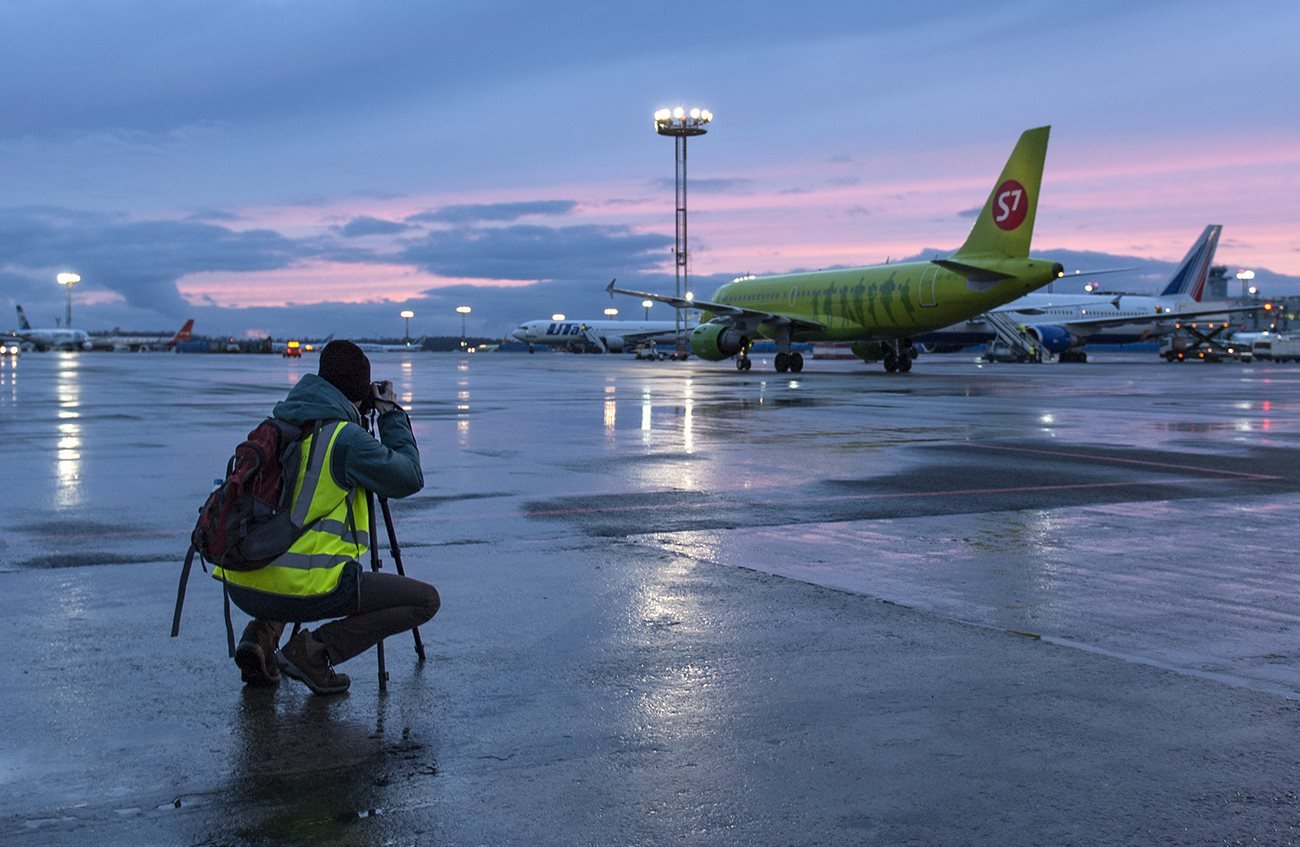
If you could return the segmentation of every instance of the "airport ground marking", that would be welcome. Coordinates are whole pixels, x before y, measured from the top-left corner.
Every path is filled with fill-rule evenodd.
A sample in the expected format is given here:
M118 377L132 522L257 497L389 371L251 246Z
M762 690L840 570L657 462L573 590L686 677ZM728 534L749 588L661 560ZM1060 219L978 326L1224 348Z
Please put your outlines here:
M1058 450L1050 450L985 443L977 445L966 445L983 449L1023 453L1033 455L1050 456L1107 462L1114 464L1126 464L1165 469L1228 476L1253 481L1278 481L1286 478L1282 476L1244 472L1146 460L1135 459L1097 454L1077 453Z

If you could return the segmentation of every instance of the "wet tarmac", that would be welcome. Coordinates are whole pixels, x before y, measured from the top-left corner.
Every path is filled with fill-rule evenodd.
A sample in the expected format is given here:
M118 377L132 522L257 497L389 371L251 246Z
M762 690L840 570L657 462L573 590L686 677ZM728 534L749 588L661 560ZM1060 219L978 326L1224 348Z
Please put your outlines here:
M444 608L422 631L429 661L417 665L408 638L387 641L388 691L378 691L373 653L349 661L350 693L321 699L288 679L276 690L243 690L226 654L219 589L201 573L191 582L180 639L167 638L176 580L195 511L237 440L315 363L266 357L30 353L1 364L0 634L7 649L0 712L0 838L7 844L422 844L979 845L1288 844L1300 842L1300 585L1293 532L1300 495L1300 366L1165 364L1152 354L1096 354L1089 365L977 365L970 355L923 357L910 375L890 375L862 363L814 361L797 377L702 362L652 363L611 356L374 354L374 377L393 379L416 424L428 487L392 509L408 573L437 584Z

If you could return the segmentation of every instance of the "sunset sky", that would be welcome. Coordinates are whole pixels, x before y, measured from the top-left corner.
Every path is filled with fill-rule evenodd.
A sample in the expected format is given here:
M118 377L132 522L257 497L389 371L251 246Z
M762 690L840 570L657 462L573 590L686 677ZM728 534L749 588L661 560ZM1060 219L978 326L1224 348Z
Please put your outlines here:
M490 337L553 311L589 317L612 303L601 290L612 276L630 287L672 291L673 143L653 132L651 114L664 105L705 106L717 116L707 136L689 142L691 273L702 291L731 276L896 260L956 248L1022 129L1053 125L1034 242L1036 254L1065 249L1145 262L1128 284L1154 286L1208 223L1225 225L1217 262L1256 269L1264 293L1300 293L1300 110L1295 109L1300 5L1284 2L847 2L655 3L228 0L0 2L0 69L7 84L0 124L0 280L11 324L15 302L43 327L64 314L57 272L76 271L74 326L165 330L192 316L201 334L400 336L402 309L413 309L412 334L458 335L460 303L470 305L469 332ZM612 302L639 317L635 300Z

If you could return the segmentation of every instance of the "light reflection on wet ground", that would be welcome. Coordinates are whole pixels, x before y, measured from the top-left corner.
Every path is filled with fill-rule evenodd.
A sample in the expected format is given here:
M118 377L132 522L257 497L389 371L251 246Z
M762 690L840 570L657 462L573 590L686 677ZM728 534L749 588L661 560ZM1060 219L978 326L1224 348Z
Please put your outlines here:
M411 672L404 646L389 647L395 694L379 698L362 659L351 695L330 705L284 690L264 702L233 687L211 594L192 584L187 639L159 646L192 517L233 445L314 362L234 357L29 354L0 373L4 509L0 514L0 590L22 600L9 622L25 632L3 705L19 726L46 722L48 737L5 736L0 793L26 783L23 827L47 843L75 843L105 807L130 824L151 821L183 842L348 842L417 841L450 831L466 843L491 843L503 831L471 815L487 798L566 813L589 833L634 807L641 844L667 840L649 820L678 817L701 843L718 834L744 840L780 824L755 813L816 780L789 779L788 750L814 751L837 768L865 767L892 750L890 784L920 772L906 752L935 738L937 759L972 762L1001 709L953 687L951 709L915 692L878 689L846 627L865 626L849 594L797 592L815 611L770 624L755 621L790 602L789 582L739 570L771 573L923 610L927 632L956 621L1021 632L1270 694L1300 691L1300 581L1288 537L1300 497L1300 366L1169 366L1143 354L1079 367L978 367L966 357L923 358L910 376L891 376L857 363L812 362L798 380L704 363L646 363L606 356L375 356L375 378L390 378L413 413L429 487L394 507L404 551L450 584L444 613L432 624L433 670ZM835 820L839 836L883 827L884 811L840 799L829 819L813 794L833 794L839 779L803 793L788 819ZM818 701L771 681L802 661L846 670ZM815 735L812 702L841 726L885 714L852 738ZM727 793L728 803L675 795L669 775ZM103 674L134 689L102 717ZM576 810L562 798L580 781L601 800ZM853 757L835 750L866 738L880 744ZM997 769L970 768L971 784L988 785ZM904 640L895 621L880 638ZM240 802L231 829L219 823Z

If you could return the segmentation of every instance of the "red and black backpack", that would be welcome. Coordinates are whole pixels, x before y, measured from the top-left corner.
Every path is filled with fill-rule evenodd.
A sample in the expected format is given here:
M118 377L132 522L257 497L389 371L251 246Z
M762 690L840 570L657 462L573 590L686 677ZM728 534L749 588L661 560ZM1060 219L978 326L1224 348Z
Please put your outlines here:
M250 571L263 567L287 551L305 530L293 521L293 495L301 464L301 441L320 432L321 424L300 426L271 416L261 422L236 449L228 463L225 477L210 494L200 509L182 571L173 621L172 636L178 635L185 588L195 554L203 561L230 571ZM313 448L310 462L323 452ZM230 629L227 595L227 628ZM233 633L229 633L231 646L233 652Z

